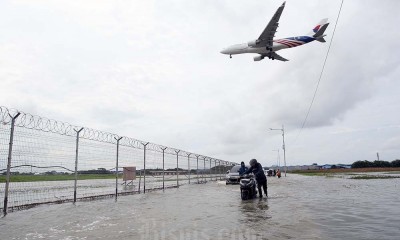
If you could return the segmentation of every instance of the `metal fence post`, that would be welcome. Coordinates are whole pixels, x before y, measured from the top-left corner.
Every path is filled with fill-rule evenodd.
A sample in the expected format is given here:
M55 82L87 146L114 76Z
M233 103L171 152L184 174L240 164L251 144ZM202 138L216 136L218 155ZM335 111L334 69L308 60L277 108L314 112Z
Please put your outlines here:
M217 163L216 165L217 161L218 160L214 159L214 175L217 175L215 176L216 178L216 182L218 179L217 180L218 175L217 172L218 174L217 169Z
M167 147L161 147L163 155L162 159L163 163L162 162L163 166L163 192L165 189L165 157L164 159L165 155L165 149L166 151Z
M214 167L215 171L214 169L215 175L215 181L218 181L218 174L219 176L218 172L217 163L217 159L215 159L214 163L215 169Z
M222 162L222 164L220 170L220 180L222 180L223 176L224 168L225 170L224 165L224 161L221 160L220 162Z
M193 153L188 153L190 154L186 153L188 158L188 173L189 185L191 181L190 176L191 178L190 165L190 155Z
M4 197L4 203L1 207L0 211L6 215L8 211L17 208L25 208L25 206L32 206L49 202L58 203L67 202L72 199L74 206L78 200L93 198L111 196L115 192L115 200L118 200L120 188L121 190L121 195L132 192L137 193L143 189L143 193L156 189L160 179L156 171L152 171L153 166L158 169L160 149L162 149L162 167L163 165L162 186L163 190L173 185L174 180L169 182L169 172L167 168L171 168L169 161L165 167L165 162L173 159L165 159L165 154L167 154L167 158L172 157L174 152L176 153L176 184L178 189L180 186L180 175L182 175L183 186L188 178L188 184L195 183L196 176L198 184L213 180L213 173L218 181L218 171L217 160L209 157L185 151L153 144L149 144L150 154L147 158L147 148L148 142L137 140L132 138L122 137L116 134L103 132L98 130L80 127L57 121L22 113L22 114L17 111L10 111L4 107L0 107L0 124L5 124L3 140L9 140L9 147L5 146L4 150L8 152L8 159L4 161L4 166L7 161L7 166L3 168L4 183L4 196L0 192L0 199ZM53 168L58 175L60 168L69 171L73 180L69 184L74 190L68 189L67 190L69 196L63 196L61 191L61 197L53 196L48 196L47 189L37 189L37 194L24 193L23 197L15 196L14 192L16 187L14 173L20 167L30 167L30 173L35 174L32 170L37 167L40 168ZM103 168L93 171L98 173L115 170L114 176L110 173L111 183L115 180L115 190L111 190L112 186L107 189L95 189L97 186L83 186L83 174L85 169L97 165L102 168L102 164L106 164L107 169ZM135 173L139 179L129 182L125 181L124 185L132 185L132 188L123 188L122 183L122 177L124 162L119 172L119 157L124 158L125 151L132 151L127 148L135 148L132 161L129 156L128 162L133 161L132 165L138 168ZM43 151L37 151L35 146L37 138L46 138L50 141L54 140L58 141L60 153L55 155L52 150L56 149L54 144L47 145L43 145ZM52 164L45 159L40 160L41 158L46 157L49 152L55 158L62 159L69 154L69 163L66 167L62 163L56 164ZM93 151L94 156L88 157L95 158L98 154L100 157L100 162L90 163L86 161L87 153ZM102 159L102 154L99 149L104 151L105 154L111 153L116 150L114 157L116 157L114 165L111 159ZM184 158L180 169L179 166L179 156L187 157L187 166L188 176L184 172ZM37 153L36 160L28 159L24 160L23 156ZM143 145L143 166L140 167L140 145ZM74 153L71 148L69 152L64 150L72 145L73 141L77 144ZM77 193L79 174L81 174L81 186L79 197ZM86 195L84 187L93 192L90 197L85 197ZM17 166L18 158L23 158L23 165ZM110 162L116 167L109 170L109 164L103 160ZM206 161L210 161L209 173L207 174ZM196 169L190 162L196 158ZM197 170L195 175L191 176L192 167ZM203 169L200 174L201 163L199 160L203 160ZM58 186L53 185L48 188L52 191ZM147 185L146 190L146 178L150 177L150 181ZM29 168L22 170L22 172L28 174ZM119 177L121 177L121 189L119 186ZM135 160L135 156L139 158L139 164ZM212 160L214 160L214 171L212 168ZM136 186L137 180L139 187L138 192ZM75 139L73 139L73 132L75 132ZM25 148L21 154L21 147ZM71 156L75 153L75 160ZM79 173L79 161L80 165L81 173ZM82 136L83 143L79 142ZM219 165L223 164L219 159ZM20 145L23 140L24 146ZM34 164L35 160L39 164ZM112 150L115 146L116 143L116 149ZM92 172L91 169L86 172ZM10 199L10 205L7 204ZM148 164L146 160L150 160Z
M205 182L206 181L205 174L205 167L206 157L203 157L203 181Z
M212 171L211 170L212 158L210 158L210 162L209 175L210 181L212 181L212 173L211 175Z
M197 179L197 183L199 183L199 172L198 165L199 167L198 163L199 159L199 155L196 155L197 163L196 171Z
M10 175L11 164L12 154L12 149L14 133L15 123L16 118L20 115L20 112L16 112L18 113L13 117L9 114L9 115L11 118L11 124L10 137L9 146L7 167L6 178L5 194L4 197L3 214L5 215L7 214L8 196L9 189Z
M143 177L144 175L143 180L143 192L145 195L146 189L146 146L150 143L148 142L145 144L141 143L144 147L144 173Z
M141 192L141 170L139 170L139 188L138 191L140 195Z
M176 168L177 182L177 186L179 189L179 181L178 166L179 166L178 162L178 158L180 150L175 150L177 158L176 161L177 161L176 164L177 162Z
M217 177L216 176L215 181L217 181L219 176L219 180L221 180L221 160L218 160L218 164ZM217 165L217 163L214 164Z
M117 140L117 145L116 160L116 193L115 200L117 200L118 192L118 174L119 164L118 166L119 162L119 142L123 137L116 138L114 137L115 140Z
M221 175L221 181L223 177L226 170L225 163L225 162L224 160L222 164Z
M221 161L219 159L218 161L218 165L217 178L219 177L219 180L221 180L221 163L220 165Z
M77 188L78 170L78 160L79 140L79 136L80 132L84 129L83 127L78 130L74 129L77 135L76 138L76 147L75 164L75 171L74 188L74 204L76 201L77 192Z

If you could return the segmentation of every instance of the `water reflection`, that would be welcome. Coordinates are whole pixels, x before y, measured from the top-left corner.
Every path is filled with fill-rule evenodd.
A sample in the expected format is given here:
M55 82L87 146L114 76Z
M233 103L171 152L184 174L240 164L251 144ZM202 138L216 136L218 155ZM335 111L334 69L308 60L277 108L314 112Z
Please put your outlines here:
M241 202L240 207L241 213L243 214L245 223L251 223L249 224L255 223L260 221L264 221L270 218L271 218L268 214L268 208L269 210L268 204L268 200L265 198L255 198L257 199L246 200Z

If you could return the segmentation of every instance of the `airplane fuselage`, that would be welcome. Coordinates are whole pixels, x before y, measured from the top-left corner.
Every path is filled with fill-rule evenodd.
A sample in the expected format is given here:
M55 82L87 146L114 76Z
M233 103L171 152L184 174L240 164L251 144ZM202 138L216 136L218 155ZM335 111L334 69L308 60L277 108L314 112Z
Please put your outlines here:
M313 41L317 39L314 38L309 36L300 36L296 37L292 37L280 39L273 40L273 44L271 49L266 49L268 48L264 47L251 46L247 43L233 45L229 47L222 50L221 52L222 54L233 55L247 53L251 53L266 54L270 52L275 52L284 49L300 46Z
M263 31L258 38L254 40L247 43L234 45L229 47L222 50L221 53L229 55L232 59L232 55L248 53L255 53L259 55L253 57L254 61L261 61L266 57L272 60L287 61L289 60L285 58L276 53L278 51L283 49L297 47L316 40L320 42L326 42L324 32L327 28L329 24L327 18L321 20L308 34L301 36L284 38L280 39L274 39L277 29L279 25L279 20L285 6L286 2L282 2L284 3L278 8L273 16Z

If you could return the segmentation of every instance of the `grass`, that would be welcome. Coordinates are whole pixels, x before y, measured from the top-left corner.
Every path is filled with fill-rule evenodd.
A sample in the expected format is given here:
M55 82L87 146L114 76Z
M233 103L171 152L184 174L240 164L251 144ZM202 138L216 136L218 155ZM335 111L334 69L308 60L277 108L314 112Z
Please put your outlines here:
M73 175L11 175L10 178L10 182L27 182L48 181L66 181L73 180L75 179L75 175L71 174ZM115 179L115 174L78 174L78 180L83 180L104 179ZM4 175L0 175L0 183L5 183L6 181L6 176ZM171 178L165 178L165 182L172 181L176 181L176 176L175 176ZM192 175L191 180L195 181L196 180L197 182L197 177ZM118 178L120 179L122 178L122 174L119 174ZM162 179L160 179L156 181L158 182L162 182ZM147 178L151 178L153 176L147 176ZM180 178L179 181L186 180ZM161 177L163 176L158 176L158 178L163 178ZM202 179L201 175L198 179ZM214 175L211 179L215 179ZM210 177L206 177L206 179L210 179ZM138 179L141 176L137 176Z
M63 181L74 180L76 176L72 175L11 175L10 177L10 181L13 182L27 182L46 181ZM78 174L78 180L102 179L115 179L115 175L113 174ZM6 176L1 174L0 179L0 183L2 183L6 182ZM122 178L122 174L119 174L119 178Z

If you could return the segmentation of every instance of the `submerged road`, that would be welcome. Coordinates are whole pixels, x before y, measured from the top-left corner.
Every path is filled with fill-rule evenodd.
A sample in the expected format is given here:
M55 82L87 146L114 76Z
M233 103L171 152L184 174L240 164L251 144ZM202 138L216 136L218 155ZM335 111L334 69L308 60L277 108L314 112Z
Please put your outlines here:
M239 186L235 185L226 186L224 182L212 182L182 186L178 189L172 189L128 196L119 197L116 203L113 198L86 202L79 202L75 205L68 203L56 205L45 205L26 210L13 212L0 219L0 239L177 239L381 239L397 239L400 234L400 179L355 180L344 177L310 177L288 174L288 178L268 178L269 198L242 201L240 197Z

